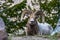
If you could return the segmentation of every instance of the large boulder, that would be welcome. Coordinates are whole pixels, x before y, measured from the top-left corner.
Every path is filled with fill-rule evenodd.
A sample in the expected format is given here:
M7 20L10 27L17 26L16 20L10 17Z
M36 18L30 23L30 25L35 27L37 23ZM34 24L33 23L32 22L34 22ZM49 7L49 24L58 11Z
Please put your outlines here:
M0 18L0 40L7 40L8 38L7 33L5 28L5 24L2 18Z

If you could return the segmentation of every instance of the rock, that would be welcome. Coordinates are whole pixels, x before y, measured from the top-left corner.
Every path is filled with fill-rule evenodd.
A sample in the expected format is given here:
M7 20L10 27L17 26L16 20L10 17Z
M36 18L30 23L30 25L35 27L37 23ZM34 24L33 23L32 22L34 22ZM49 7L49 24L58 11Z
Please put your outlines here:
M5 28L5 24L2 18L0 18L0 40L7 40L8 38L8 36Z

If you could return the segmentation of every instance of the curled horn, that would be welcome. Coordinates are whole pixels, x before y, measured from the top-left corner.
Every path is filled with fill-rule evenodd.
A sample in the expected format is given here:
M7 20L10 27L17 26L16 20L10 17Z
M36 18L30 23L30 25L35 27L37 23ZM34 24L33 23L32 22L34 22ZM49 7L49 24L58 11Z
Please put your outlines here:
M32 14L32 11L25 9L22 11L21 17L21 21L22 21L24 16L25 16L26 13L27 15L27 16Z
M21 16L21 20L20 18L21 22L25 13L25 10L23 10Z
M39 10L35 12L35 17L38 18L39 18L40 15L42 18L42 22L46 21L45 20L44 16L45 18L45 16L43 12Z

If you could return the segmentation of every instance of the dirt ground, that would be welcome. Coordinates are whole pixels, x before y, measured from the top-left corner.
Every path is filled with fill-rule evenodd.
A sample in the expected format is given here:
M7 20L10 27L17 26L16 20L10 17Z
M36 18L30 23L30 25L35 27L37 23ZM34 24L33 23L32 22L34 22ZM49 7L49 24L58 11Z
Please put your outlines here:
M59 38L51 38L53 37L49 38L43 37L31 36L23 36L19 37L12 37L11 40L60 40Z

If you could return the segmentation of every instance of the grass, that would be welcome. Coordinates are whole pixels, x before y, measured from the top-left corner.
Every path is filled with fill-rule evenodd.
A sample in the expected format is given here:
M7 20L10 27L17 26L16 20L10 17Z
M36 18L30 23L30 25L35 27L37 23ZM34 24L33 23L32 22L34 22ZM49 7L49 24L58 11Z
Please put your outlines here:
M47 38L51 40L58 40L59 37L56 35L52 36L48 35L39 35L41 36L36 36L38 37Z

